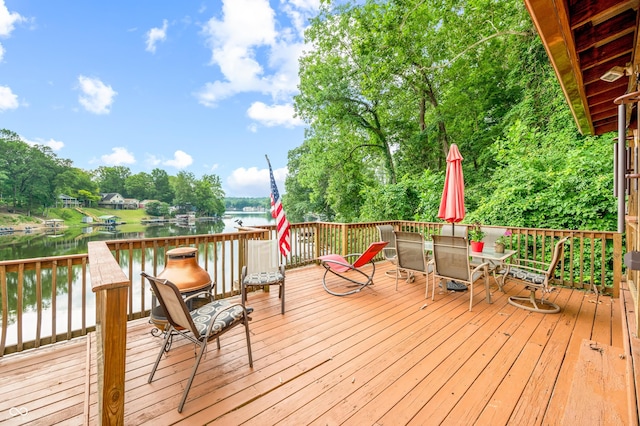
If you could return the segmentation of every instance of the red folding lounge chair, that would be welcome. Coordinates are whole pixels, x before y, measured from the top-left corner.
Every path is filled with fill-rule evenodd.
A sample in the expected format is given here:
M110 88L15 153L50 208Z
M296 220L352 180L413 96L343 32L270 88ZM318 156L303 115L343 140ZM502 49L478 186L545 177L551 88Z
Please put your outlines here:
M372 284L373 276L375 272L375 265L372 259L389 243L385 241L375 242L370 244L366 251L360 254L350 254L343 256L336 254L332 254L320 256L321 264L326 270L323 279L323 286L328 293L339 296L342 296L355 293L360 291L365 287ZM337 285L333 280L328 283L326 278L329 272L351 283L346 285L340 281ZM363 276L364 281L353 279L348 276L353 270ZM372 268L369 275L360 268L371 262ZM348 258L358 257L353 263L349 263Z

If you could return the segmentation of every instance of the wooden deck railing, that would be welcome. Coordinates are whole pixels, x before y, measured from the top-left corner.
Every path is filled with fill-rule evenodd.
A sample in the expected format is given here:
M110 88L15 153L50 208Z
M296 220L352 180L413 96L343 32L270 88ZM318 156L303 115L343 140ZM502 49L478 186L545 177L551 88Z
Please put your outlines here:
M127 319L127 298L130 281L113 257L105 242L90 242L88 246L92 287L96 297L96 344L98 375L98 405L100 424L107 425L124 425L124 409Z
M87 253L77 255L7 261L0 262L0 356L84 335L95 329L95 295L87 289L88 282L94 278L88 273L87 265L94 262ZM166 250L181 246L192 246L198 248L198 264L208 271L216 285L217 296L222 297L238 294L237 282L244 260L244 240L256 238L275 238L275 226L263 226L261 230L220 234L109 241L105 242L112 256L131 284L127 289L127 319L133 319L148 316L152 303L149 287L139 274L143 270L154 275L160 273L164 266ZM622 235L614 232L557 230L522 228L510 228L513 234L508 247L518 250L518 257L540 260L549 258L554 242L565 236L570 236L561 264L558 284L576 288L607 287L617 298L622 272ZM394 225L398 230L420 232L427 236L437 232L443 224L405 221L345 224L320 222L292 224L291 233L292 252L286 260L287 268L311 264L320 254L331 253L361 253L369 243L378 239L377 225L386 223Z

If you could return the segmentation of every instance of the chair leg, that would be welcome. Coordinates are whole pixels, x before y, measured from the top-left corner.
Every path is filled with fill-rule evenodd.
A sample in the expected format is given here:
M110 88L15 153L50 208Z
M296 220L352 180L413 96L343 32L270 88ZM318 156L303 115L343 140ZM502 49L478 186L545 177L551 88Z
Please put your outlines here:
M283 283L278 287L280 287L279 292L280 292L281 304L281 314L283 314L284 316L285 310L285 294L284 283Z
M552 302L541 299L536 299L535 294L535 288L529 288L530 292L529 296L510 296L508 299L508 303L514 306L530 311L542 313L557 313L561 310L560 306Z
M245 312L244 317L244 322L246 338L249 362L249 366L252 368L253 366L252 353L251 349L250 336L248 321L249 321L248 317Z
M183 396L180 403L178 408L178 412L181 413L182 411L191 386L200 363L203 354L206 349L207 345L206 338L202 343L201 349L197 356L197 358L190 377L184 392L183 391Z
M171 340L172 334L172 327L169 327L168 330L166 329L164 341L163 342L155 363L148 379L148 383L151 383L154 375L156 371L162 356L165 352L165 349L169 343L170 338Z

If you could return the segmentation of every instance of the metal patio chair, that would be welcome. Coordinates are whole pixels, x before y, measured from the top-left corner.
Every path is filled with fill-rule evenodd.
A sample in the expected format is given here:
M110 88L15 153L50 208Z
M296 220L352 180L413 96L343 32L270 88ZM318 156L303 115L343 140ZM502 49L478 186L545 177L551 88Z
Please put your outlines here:
M247 287L258 286L268 286L277 285L279 288L279 297L281 300L281 313L285 314L285 265L280 263L278 258L279 254L278 244L277 240L247 240L247 257L245 266L243 266L241 274L241 292L243 306L247 300Z
M206 350L208 342L214 339L216 340L218 349L220 349L220 336L238 325L244 325L249 359L249 366L253 367L249 328L248 323L250 319L248 315L252 312L253 308L245 308L241 303L232 303L226 300L212 300L213 292L198 293L184 299L176 285L167 280L157 278L142 272L141 275L147 279L151 285L152 289L164 311L168 322L165 331L165 338L147 382L151 382L163 355L169 351L171 339L177 334L184 337L199 347L191 374L178 407L178 412L182 412L187 397L202 357ZM212 297L210 302L190 312L187 307L186 302L190 299L204 296Z
M417 272L425 275L427 293L428 291L428 283L427 276L431 269L431 264L426 258L424 238L422 234L413 232L395 232L395 240L397 257L396 262L396 291L398 288L398 283L399 273L402 269L408 273Z
M469 311L472 311L473 301L473 288L474 282L483 277L485 281L485 291L489 292L488 273L488 262L484 262L473 266L470 263L468 243L466 239L462 237L435 235L433 237L433 268L434 266L433 281L432 300L435 300L435 294L436 280L453 280L468 286L470 295Z
M549 285L554 276L556 268L562 256L564 244L570 237L565 237L558 241L555 245L551 261L547 263L528 259L516 259L507 270L505 280L512 279L519 283L524 285L526 289L530 291L529 296L510 296L508 300L510 304L520 308L536 312L545 313L557 313L561 310L558 305L545 299L545 296L553 290ZM537 289L541 291L541 298L537 299L536 294Z
M395 266L397 262L395 233L393 225L377 225L378 232L380 241L386 241L388 244L382 250L383 257ZM396 278L396 277L409 280L409 274L404 270L396 268L395 271L386 271L385 275Z

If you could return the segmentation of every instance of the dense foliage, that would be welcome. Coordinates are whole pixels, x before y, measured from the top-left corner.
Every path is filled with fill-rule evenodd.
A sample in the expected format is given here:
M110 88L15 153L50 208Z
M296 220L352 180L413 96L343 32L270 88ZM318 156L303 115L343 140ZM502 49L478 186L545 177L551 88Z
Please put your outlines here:
M84 206L88 207L97 205L102 193L119 193L126 198L134 198L140 200L158 200L151 206L149 214L166 215L169 210L169 205L175 206L178 212L194 211L200 216L222 216L225 210L224 195L220 179L217 175L205 175L197 180L192 173L181 171L175 176L169 176L165 170L155 169L149 174L144 172L132 174L128 167L118 166L110 167L102 166L93 171L87 171L73 167L71 161L60 159L49 148L39 145L30 145L25 142L14 132L0 128L0 203L16 211L40 211L56 205L59 196L63 194L77 199Z
M341 221L412 219L435 221L442 191L448 146L456 142L464 158L467 212L466 222L532 227L583 229L615 229L615 201L612 195L611 136L595 137L580 136L544 50L521 0L408 0L368 1L335 6L327 0L305 35L312 48L301 58L300 93L295 100L296 112L310 125L302 145L289 153L289 174L286 184L285 207L294 222L312 216Z

